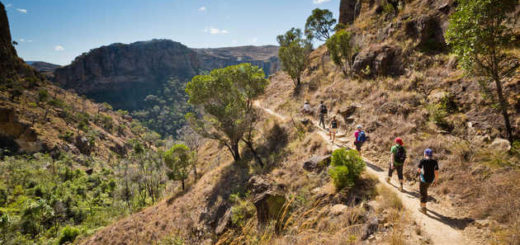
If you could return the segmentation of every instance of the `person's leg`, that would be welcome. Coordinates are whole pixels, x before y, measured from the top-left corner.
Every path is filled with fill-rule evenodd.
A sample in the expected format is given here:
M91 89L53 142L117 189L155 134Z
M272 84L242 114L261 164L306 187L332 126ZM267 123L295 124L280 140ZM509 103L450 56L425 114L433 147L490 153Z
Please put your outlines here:
M332 132L332 140L333 144L336 138L336 135L337 129L333 129Z
M320 114L320 121L319 125L323 127L324 128L325 128L324 117L324 115L322 114Z
M397 166L395 167L397 171L398 175L398 177L400 184L400 191L403 191L403 185L404 181L403 174L403 166L401 165L402 166Z
M429 183L425 183L421 181L420 184L420 200L421 212L426 213L426 205L427 199L428 197L427 192L429 185Z
M387 180L386 178L387 183L391 183L390 182L393 172L394 169L392 167L390 162L389 166L388 175Z

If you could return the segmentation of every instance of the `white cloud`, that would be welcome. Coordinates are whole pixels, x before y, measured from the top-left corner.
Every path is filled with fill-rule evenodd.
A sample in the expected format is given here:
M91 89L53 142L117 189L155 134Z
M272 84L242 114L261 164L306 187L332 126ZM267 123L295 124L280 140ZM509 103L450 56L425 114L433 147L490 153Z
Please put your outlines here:
M316 4L320 4L331 1L329 0L313 0L313 3Z
M54 48L55 51L64 51L64 47L60 45L56 45Z
M222 29L211 27L206 27L204 30L204 32L209 33L213 35L222 34L227 34L230 32L226 31L228 30Z
M17 8L16 10L21 13L26 14L28 13L27 9L25 9Z
M207 10L206 6L202 6L197 10L201 12L206 12Z

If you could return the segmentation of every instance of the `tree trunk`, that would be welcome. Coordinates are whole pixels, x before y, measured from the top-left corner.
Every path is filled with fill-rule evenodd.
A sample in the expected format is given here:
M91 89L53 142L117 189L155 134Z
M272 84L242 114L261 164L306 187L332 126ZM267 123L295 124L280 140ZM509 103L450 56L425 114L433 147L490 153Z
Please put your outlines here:
M184 179L181 180L182 185L182 189L184 192L185 188L185 183Z
M193 163L194 178L196 181L197 179L197 172L196 163Z
M253 146L253 143L250 141L245 141L244 139L244 141L253 154L256 160L261 167L264 167L264 163L263 162L255 150Z
M239 142L235 143L231 146L231 150L233 157L236 162L241 160L239 149L239 147L238 143Z
M508 103L503 94L503 92L502 85L500 79L496 78L495 79L494 78L496 85L497 89L497 92L499 100L501 112L504 118L507 135L508 139L511 144L513 143L513 138L512 129L508 113L507 111L508 107Z

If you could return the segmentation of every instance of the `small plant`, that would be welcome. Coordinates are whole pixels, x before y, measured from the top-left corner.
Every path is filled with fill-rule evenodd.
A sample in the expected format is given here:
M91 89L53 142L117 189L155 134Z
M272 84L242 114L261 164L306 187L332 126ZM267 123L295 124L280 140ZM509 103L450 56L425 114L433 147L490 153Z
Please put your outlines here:
M39 89L38 96L38 103L46 102L49 98L49 94L47 90L45 89L41 89L40 91Z
M231 221L234 226L238 227L242 227L246 224L248 219L252 217L255 213L256 211L255 207L251 202L246 200L242 200L239 196L235 194L230 196L231 201L235 203L231 210L232 215L231 216Z
M58 98L53 98L55 99L51 99L48 103L49 105L60 108L63 108L65 105L64 101Z
M66 131L66 132L60 135L59 134L59 138L60 138L68 142L72 142L73 141L74 133L75 132L70 131Z
M59 244L72 243L80 233L79 229L73 227L67 226L66 227L62 229L62 233L60 237L58 242Z
M332 154L331 165L332 167L329 171L329 175L330 175L337 190L340 190L346 187L350 187L354 185L356 181L364 170L365 164L363 160L360 156L358 152L354 150L347 150L342 148L342 149L335 150Z

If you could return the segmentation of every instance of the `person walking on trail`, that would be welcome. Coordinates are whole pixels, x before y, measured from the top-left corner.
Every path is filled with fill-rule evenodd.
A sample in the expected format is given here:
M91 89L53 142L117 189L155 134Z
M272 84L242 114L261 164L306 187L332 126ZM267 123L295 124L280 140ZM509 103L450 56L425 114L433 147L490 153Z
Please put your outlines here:
M424 157L419 163L417 171L420 175L420 187L419 185L420 193L420 207L421 205L420 211L425 214L427 210L426 205L428 197L428 189L431 185L435 185L438 179L438 171L439 169L437 160L433 159L433 152L430 148L426 148L424 152Z
M403 192L403 181L404 183L403 174L403 170L404 164L406 160L406 150L404 146L403 140L399 137L395 138L395 144L391 149L390 164L388 174L388 176L386 180L389 184L394 170L396 170L400 184L400 186L399 190Z
M333 116L330 125L330 129L329 133L330 139L331 140L333 144L336 138L336 135L339 124L335 116Z
M324 103L323 101L320 102L319 111L319 115L320 119L319 126L321 126L325 129L326 127L325 122L325 118L328 112L327 108Z
M366 140L366 133L362 130L362 126L361 125L357 125L357 129L354 134L354 144L358 152L361 152L361 148L363 144Z
M307 114L311 114L312 112L312 110L309 102L307 101L306 100L301 111L302 113Z

